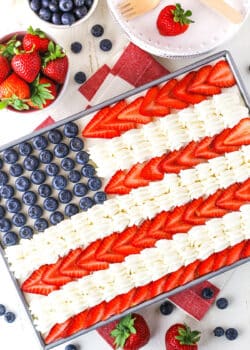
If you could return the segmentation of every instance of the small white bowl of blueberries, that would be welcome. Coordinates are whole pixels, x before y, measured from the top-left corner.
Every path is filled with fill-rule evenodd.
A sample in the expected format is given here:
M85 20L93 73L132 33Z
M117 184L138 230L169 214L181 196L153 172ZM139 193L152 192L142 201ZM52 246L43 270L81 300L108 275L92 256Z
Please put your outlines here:
M58 28L66 28L70 26L74 26L80 24L84 22L92 15L95 10L99 0L28 0L29 6L32 11L36 14L39 19L46 22L52 26Z

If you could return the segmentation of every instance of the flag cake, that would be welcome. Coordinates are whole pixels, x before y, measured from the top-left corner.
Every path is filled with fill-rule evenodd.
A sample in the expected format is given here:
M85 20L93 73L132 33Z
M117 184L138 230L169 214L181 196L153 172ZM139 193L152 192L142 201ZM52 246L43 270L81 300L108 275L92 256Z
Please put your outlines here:
M245 104L227 60L224 58L150 88L134 96L124 99L76 121L89 156L89 161L103 185L102 190L107 199L95 205L86 205L85 209L27 239L21 239L19 244L6 247L5 254L10 267L18 281L25 296L36 327L48 344L75 334L141 303L250 256L250 126L249 111Z

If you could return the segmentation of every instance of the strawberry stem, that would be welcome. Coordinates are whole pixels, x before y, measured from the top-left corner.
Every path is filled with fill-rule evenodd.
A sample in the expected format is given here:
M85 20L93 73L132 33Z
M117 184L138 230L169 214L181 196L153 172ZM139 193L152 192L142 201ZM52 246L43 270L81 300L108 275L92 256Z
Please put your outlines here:
M16 51L19 46L21 46L21 41L17 40L17 39L16 35L12 37L8 42L4 44L0 44L0 54L7 58L9 60L11 60L13 56L14 56Z
M192 331L190 327L185 324L184 323L184 327L179 327L178 329L178 333L179 333L175 338L179 341L181 345L196 345L197 343L200 339L200 332L195 330L196 331Z
M130 314L121 319L119 323L117 324L115 329L111 331L110 335L114 338L114 342L117 348L121 347L122 348L123 348L125 344L127 339L129 338L131 334L136 334L136 330L134 326L135 318L132 318L132 315Z
M182 25L187 25L191 23L194 23L194 21L187 17L191 17L192 15L192 11L190 10L185 11L181 6L181 4L177 3L176 2L175 8L176 9L172 10L173 18L174 22L179 23Z
M45 67L47 63L58 58L61 58L65 56L65 51L64 53L60 45L53 43L55 42L50 41L48 47L48 52L44 55L43 60L43 67Z
M28 32L29 34L37 36L41 38L47 38L46 34L41 30L40 29L40 28L33 29L32 25L31 27L30 25L27 30L27 34Z
M19 98L15 95L14 95L10 98L5 98L1 99L0 104L0 110L5 108L8 106L10 106L17 110L29 110L30 108L28 104L26 103L24 103L28 101L29 100Z
M49 87L52 85L49 83L44 83L40 84L39 82L40 78L39 75L31 85L31 98L32 104L36 106L41 109L42 109L47 100L52 100L55 98L51 93L49 89Z

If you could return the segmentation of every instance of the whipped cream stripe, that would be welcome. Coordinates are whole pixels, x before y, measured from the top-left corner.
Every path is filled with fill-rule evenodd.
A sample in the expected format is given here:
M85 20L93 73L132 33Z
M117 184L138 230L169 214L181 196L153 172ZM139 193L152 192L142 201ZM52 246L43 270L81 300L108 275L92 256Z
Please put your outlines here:
M212 219L207 221L205 225L194 227L186 234L175 234L172 240L160 240L156 243L156 247L144 249L141 253L132 255L125 258L125 262L113 264L106 270L101 270L73 282L67 284L58 291L52 292L49 296L36 299L30 302L30 309L34 319L37 329L43 333L49 331L54 324L64 322L70 317L78 313L94 306L103 301L109 301L118 295L126 293L136 287L142 286L159 279L167 274L178 270L181 266L185 266L197 260L204 260L212 254L218 252L250 238L250 205L243 205L239 211L230 213L219 219Z
M182 205L194 199L204 196L208 196L212 194L220 188L226 188L236 182L242 182L249 178L250 174L250 146L242 146L239 151L232 152L210 160L206 163L200 164L193 168L181 171L179 175L173 174L166 174L162 181L152 182L148 186L136 189L130 192L130 194L113 198L108 200L101 205L97 205L91 208L86 212L75 215L71 219L65 220L53 227L49 228L41 235L36 235L30 240L22 239L19 245L6 248L6 255L12 270L17 278L26 278L29 274L42 265L47 264L55 263L60 256L64 256L71 250L80 247L84 247L100 238L104 238L114 232L121 232L127 227L139 224L146 219L151 219L161 212L170 210L175 207Z
M200 140L206 136L213 136L219 133L226 128L232 127L237 124L240 120L248 116L248 111L237 88L224 93L219 94L192 107L189 107L174 114L168 115L148 124L144 125L139 129L135 129L127 131L119 137L103 141L89 148L90 157L97 166L97 174L102 177L110 177L118 170L128 169L137 162L141 163L151 158L160 156L169 151L177 150L191 142Z

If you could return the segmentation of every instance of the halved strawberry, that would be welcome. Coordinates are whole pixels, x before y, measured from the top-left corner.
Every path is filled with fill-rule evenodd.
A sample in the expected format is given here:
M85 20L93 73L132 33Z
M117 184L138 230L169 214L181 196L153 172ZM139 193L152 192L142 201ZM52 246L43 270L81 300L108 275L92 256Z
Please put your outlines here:
M120 234L116 233L112 233L114 234L108 236L103 239L95 254L96 260L111 263L118 263L123 261L124 259L124 255L116 252L113 252L112 247L115 242L119 239Z
M128 194L131 190L131 188L127 187L124 183L125 178L127 174L127 171L122 170L118 170L112 177L108 183L105 188L105 192L108 194L120 194L120 195L124 194Z
M156 99L156 102L160 104L169 108L178 109L182 109L187 107L188 105L189 104L185 102L175 98L172 93L173 89L176 85L178 82L178 80L176 79L171 79L161 88L158 95Z
M200 215L198 208L205 203L203 198L198 198L187 204L185 212L183 216L184 221L188 223L188 224L197 225L202 225L206 222L207 218L206 216L202 215Z
M216 206L216 202L223 192L223 190L219 190L212 195L211 195L197 208L197 212L199 216L208 218L212 218L221 217L225 215L228 211L228 210L220 208Z
M230 145L225 145L225 140L231 132L231 129L225 129L225 130L216 136L213 141L212 146L216 153L223 154L227 152L233 152L237 150L238 150L239 147L238 146Z
M83 251L78 259L77 264L84 269L88 270L89 271L94 271L98 270L107 269L109 265L107 262L105 262L97 261L95 255L101 243L101 239L98 240L92 243Z
M166 282L164 289L164 292L166 292L170 290L172 290L180 285L179 282L180 278L183 273L184 269L184 267L182 267L180 268L174 272L171 273L166 276L167 277Z
M215 258L215 254L212 254L212 255L205 259L206 260L201 261L197 268L197 272L198 276L202 276L207 274L213 271L214 264Z
M158 87L153 87L148 90L140 107L140 113L147 116L156 117L164 116L168 114L169 114L170 110L169 108L159 104L156 101L158 95L160 91Z
M246 182L241 183L239 188L235 193L235 198L241 201L250 201L250 178L245 181Z
M49 344L65 337L68 335L68 330L70 325L73 320L74 317L71 317L64 322L59 324L60 323L55 324L51 329L45 339L45 343L48 344Z
M225 209L229 211L235 211L239 210L239 209L244 202L241 200L237 200L234 195L236 191L240 188L240 184L236 183L230 186L222 192L220 196L217 200L216 202L216 206Z
M160 163L159 166L160 171L164 172L165 173L179 173L181 170L186 169L189 167L187 166L178 164L178 161L180 153L178 150L175 150L175 151L168 153L163 159Z
M208 65L203 67L202 67L197 71L189 85L188 90L189 92L209 96L213 95L218 94L222 91L221 90L220 88L206 83L208 77L212 69L212 65Z
M183 285L197 278L198 276L197 271L198 265L199 267L200 262L201 261L197 260L183 268L183 270L178 282L179 285Z
M144 164L142 163L136 163L128 172L125 177L124 181L124 185L129 188L136 188L146 186L149 184L149 180L144 179L141 175L141 172L144 167Z
M178 159L178 163L185 166L192 167L202 162L204 162L204 160L199 158L195 158L195 156L194 156L197 145L198 144L194 141L193 141L188 144L187 145L187 146L180 150L180 153Z
M50 265L48 269L46 270L42 276L42 281L47 284L52 285L61 286L65 284L66 284L72 280L72 278L68 276L64 275L60 272L60 269L64 258L62 257L63 258L59 258L57 262L54 264Z
M122 100L117 103L113 106L111 108L106 116L102 122L101 126L100 127L101 129L112 130L114 129L120 131L118 132L125 131L126 131L136 127L136 123L135 123L131 121L118 119L118 117L123 110L126 109L127 105L126 101Z
M160 180L162 180L164 176L164 174L159 166L164 157L165 156L159 156L161 157L157 157L153 158L147 162L144 163L144 166L141 172L141 176L145 179L153 181Z
M236 84L236 81L228 63L224 60L220 60L222 61L217 62L212 69L207 79L207 83L218 87L225 88L230 87Z
M220 269L225 266L226 266L227 257L228 253L226 248L225 250L218 252L214 254L214 260L213 271L216 271Z
M142 115L139 110L144 99L143 97L137 97L133 102L129 103L127 107L121 111L121 113L117 116L118 120L121 120L128 121L140 124L146 124L152 121L152 119L151 117Z
M106 320L112 316L120 313L120 307L121 299L119 295L107 302L106 303L103 313L103 320Z
M150 248L154 246L156 241L156 239L149 236L148 232L151 224L151 220L147 219L149 220L145 220L138 228L137 233L132 242L133 245L142 249L146 248Z
M190 84L194 77L196 73L194 72L190 72L181 79L176 85L173 90L173 94L176 98L181 100L189 104L195 104L199 103L205 99L206 98L205 96L200 94L196 94L188 92L188 87L189 89Z
M163 276L163 277L157 280L152 282L150 287L150 291L151 297L152 298L159 295L163 293L165 289L165 287L167 280L168 277L167 276Z
M144 285L146 286L137 287L135 291L135 293L133 299L133 306L137 305L147 300L148 300L149 294L149 289L148 285Z
M250 239L249 239L245 241L245 245L243 249L242 248L241 257L242 259L250 257Z
M91 311L90 309L87 315L86 322L87 323L89 327L103 320L103 317L106 305L106 302L103 302L93 307L91 307Z
M250 143L250 118L246 118L241 120L238 124L231 129L224 140L224 144L227 146L234 146L249 145Z
M131 243L137 232L138 228L136 225L131 226L133 227L129 227L124 230L120 235L119 233L119 239L118 239L113 243L112 250L115 252L122 254L123 256L127 256L131 254L136 254L140 252L140 248L133 246L132 243Z
M226 261L226 265L230 265L236 262L241 258L242 250L243 250L245 245L245 241L243 241L228 249L227 259Z
M149 235L150 235L156 231L160 230L164 230L165 228L166 222L168 218L169 214L168 212L164 211L156 215L154 219L150 222L149 230L148 231Z
M65 330L66 334L67 337L72 335L86 328L88 328L87 319L88 314L88 310L85 310L74 316L73 316L71 321L69 325Z
M167 232L173 234L180 233L184 233L188 231L192 226L191 224L187 222L184 218L184 215L186 211L187 205L184 205L179 207L175 207L173 211L169 213L164 229Z
M212 146L213 145L214 137L208 137L210 136L206 137L196 144L196 148L194 152L194 156L198 158L211 159L218 156L220 154L214 150Z
M84 276L89 274L90 273L86 270L77 265L77 261L81 254L83 250L81 248L77 248L77 249L71 251L68 255L63 258L62 263L60 267L60 273L66 276L68 276L74 279L75 278L80 278Z

